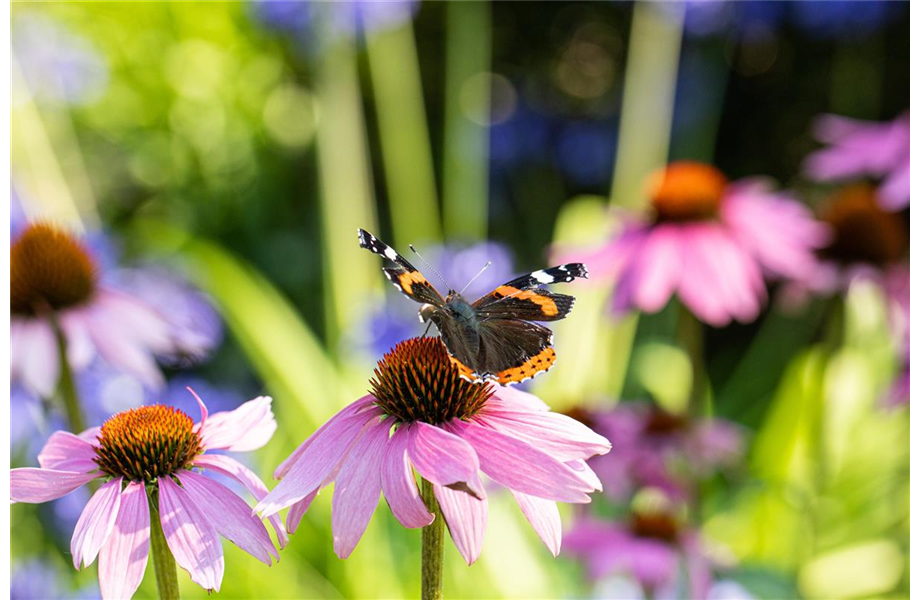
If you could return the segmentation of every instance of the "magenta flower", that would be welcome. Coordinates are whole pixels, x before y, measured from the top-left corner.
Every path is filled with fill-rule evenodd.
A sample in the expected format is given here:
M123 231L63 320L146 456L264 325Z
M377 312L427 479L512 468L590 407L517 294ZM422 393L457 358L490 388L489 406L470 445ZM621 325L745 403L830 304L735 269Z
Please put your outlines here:
M683 597L699 599L706 598L712 582L712 566L698 533L678 522L673 515L665 511L637 511L632 514L628 523L605 522L592 518L581 519L564 537L567 552L584 562L589 578L596 581L612 575L625 575L635 580L643 589L648 597ZM678 591L682 578L686 578L686 589L682 594Z
M209 469L240 481L258 500L264 497L268 489L254 473L230 456L207 453L212 450L251 451L268 443L276 428L269 397L259 397L232 411L209 415L205 404L196 396L203 415L199 423L174 408L159 405L139 407L114 415L99 428L93 428L76 435L61 430L53 433L38 457L41 468L20 468L11 470L11 498L13 502L42 503L57 499L98 478L104 482L93 495L76 524L71 544L74 565L78 570L99 558L99 583L103 598L124 598L132 596L142 581L150 551L151 527L161 527L174 561L189 573L194 582L206 589L219 591L225 567L219 534L268 565L279 556L265 527L244 500L219 483L192 469ZM282 549L287 541L279 519L272 519ZM160 524L152 517L148 506L157 506Z
M692 419L686 416L670 414L649 403L629 402L620 404L611 411L587 414L583 418L592 428L616 443L616 452L593 458L589 463L605 486L605 494L619 500L625 499L639 488L651 486L661 490L674 500L685 500L693 480L711 475L716 471L732 467L740 463L745 453L745 436L741 428L735 424L721 419Z
M765 277L806 277L817 265L813 252L825 243L829 232L814 220L804 206L785 193L772 191L762 180L745 180L730 184L722 173L710 166L689 161L672 163L652 178L649 197L655 214L651 220L630 220L611 242L594 253L572 253L564 259L584 261L594 276L615 280L614 307L617 312L636 308L649 313L660 311L675 293L685 305L702 320L714 326L724 326L732 320L751 321L759 314L766 295Z
M609 442L573 419L550 412L546 405L532 394L488 384L474 384L462 379L439 338L415 338L400 343L380 361L370 384L373 392L344 408L297 448L274 472L282 481L255 508L264 515L274 515L288 506L287 530L293 532L320 489L334 482L332 525L335 554L344 559L354 550L378 504L381 490L397 520L409 529L427 526L435 519L420 496L414 472L430 483L453 540L468 565L480 556L487 516L486 491L479 474L480 470L497 483L509 488L537 534L555 556L561 547L561 521L555 502L589 503L589 494L602 486L584 460L610 450Z
M63 335L68 366L76 372L86 368L97 354L116 369L132 374L143 384L153 388L161 387L165 380L157 365L156 356L193 356L210 349L209 336L188 326L186 309L180 306L175 318L152 304L148 285L144 296L129 293L108 283L95 260L78 240L62 230L46 224L32 224L17 236L11 247L11 379L39 396L49 397L56 387L62 370L56 332Z
M888 210L898 211L909 206L910 184L910 126L909 113L905 113L890 122L878 122L862 121L829 114L821 116L815 121L814 130L815 138L829 146L810 154L804 164L804 171L810 177L819 181L842 181L867 176L873 177L881 182L878 192L881 206Z

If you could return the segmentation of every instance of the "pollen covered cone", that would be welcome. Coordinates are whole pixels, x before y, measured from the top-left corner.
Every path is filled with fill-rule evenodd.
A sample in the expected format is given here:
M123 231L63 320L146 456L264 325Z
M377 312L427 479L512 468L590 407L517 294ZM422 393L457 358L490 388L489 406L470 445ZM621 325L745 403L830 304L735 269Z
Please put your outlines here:
M258 500L268 491L257 475L228 454L211 454L211 450L239 452L257 449L269 441L277 426L271 410L271 398L261 397L245 403L233 411L209 414L204 402L195 394L203 415L198 423L176 408L158 405L144 406L114 415L101 426L76 434L63 431L53 433L37 457L41 468L11 469L11 498L14 502L41 503L60 498L94 479L102 480L77 521L70 546L75 568L80 569L98 560L100 593L104 600L131 598L144 578L151 546L151 526L159 527L176 564L189 574L193 582L207 590L220 590L225 568L221 536L269 566L280 556L263 522L252 514L250 503L222 483L201 473L205 469L233 478ZM282 549L288 541L279 518L270 519Z
M419 495L415 473L432 483L435 495L456 547L470 565L481 553L488 507L480 470L493 481L510 489L525 515L549 549L557 555L561 545L561 523L555 502L586 503L601 484L584 459L610 451L609 441L573 419L551 412L541 400L521 390L465 381L439 338L414 338L399 344L379 362L370 385L373 392L342 409L296 449L275 471L275 477L283 481L255 507L267 516L291 506L287 519L288 532L293 532L319 491L333 482L332 525L335 553L344 559L354 550L378 504L381 491L394 515L405 527L416 528L430 524L434 518Z
M876 189L868 184L856 184L845 187L830 197L820 208L818 216L833 228L833 240L822 252L823 256L843 264L866 263L877 266L889 265L905 258L908 248L908 233L903 219L899 214L888 212L879 206Z
M469 419L480 411L492 394L492 385L472 383L460 377L457 365L451 360L446 348L439 338L423 337L400 342L378 362L374 377L370 380L371 392L380 408L399 422L420 421L435 425L447 422L455 418Z
M96 286L96 268L92 259L81 244L68 233L49 224L35 224L28 227L11 245L11 313L29 315L48 309L59 310L80 305L91 299Z
M681 221L711 218L716 216L729 181L717 168L705 164L691 161L679 161L670 164L652 175L647 184L647 194L660 220Z
M104 423L100 430L97 462L102 470L112 476L121 476L133 481L152 481L161 476L171 475L179 469L188 468L203 448L201 438L194 429L192 418L175 408L158 405L136 408L117 414Z

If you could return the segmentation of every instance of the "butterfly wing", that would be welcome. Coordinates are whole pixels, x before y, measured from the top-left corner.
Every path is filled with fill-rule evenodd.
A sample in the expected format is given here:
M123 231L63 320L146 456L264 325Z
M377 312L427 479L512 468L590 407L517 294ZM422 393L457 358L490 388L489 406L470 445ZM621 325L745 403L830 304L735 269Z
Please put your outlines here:
M416 302L442 307L444 303L444 299L440 294L414 266L392 248L363 229L358 229L359 245L375 254L382 256L395 263L397 267L384 267L383 271L390 282L405 295Z
M492 319L520 319L530 321L553 321L562 319L570 313L574 304L574 297L562 294L554 293L538 287L545 284L571 282L577 277L587 278L587 271L582 263L571 263L537 271L517 278L502 285L472 304L479 318L485 321Z
M492 319L480 323L480 348L477 365L481 373L475 374L482 379L491 379L502 385L517 383L532 378L538 374L548 370L553 366L556 356L552 346L553 334L551 330L539 324L515 319Z

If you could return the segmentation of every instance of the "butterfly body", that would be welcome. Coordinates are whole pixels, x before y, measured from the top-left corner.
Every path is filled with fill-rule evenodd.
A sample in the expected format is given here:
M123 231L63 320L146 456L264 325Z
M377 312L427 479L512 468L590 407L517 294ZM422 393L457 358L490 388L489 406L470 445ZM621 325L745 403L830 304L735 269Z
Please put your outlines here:
M394 250L364 230L359 229L360 246L396 263L396 268L387 267L383 269L386 276L403 294L422 304L419 313L422 322L430 321L436 326L445 345L464 378L474 381L490 380L505 385L521 382L549 369L555 361L555 352L552 347L553 334L550 329L532 321L552 321L564 318L571 310L574 303L573 297L548 291L537 286L551 283L570 282L576 277L587 277L587 272L581 263L573 263L530 273L503 284L488 294L471 303L453 289L444 298L419 271Z

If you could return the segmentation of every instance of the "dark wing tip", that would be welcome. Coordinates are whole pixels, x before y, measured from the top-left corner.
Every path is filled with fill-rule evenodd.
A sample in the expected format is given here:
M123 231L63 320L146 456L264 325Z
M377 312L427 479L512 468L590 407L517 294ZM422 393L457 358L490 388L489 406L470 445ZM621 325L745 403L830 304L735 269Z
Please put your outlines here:
M370 249L372 245L373 240L375 240L374 236L362 228L358 228L358 232L359 244L362 248Z
M583 263L570 263L565 265L566 269L576 277L588 278L588 271Z

